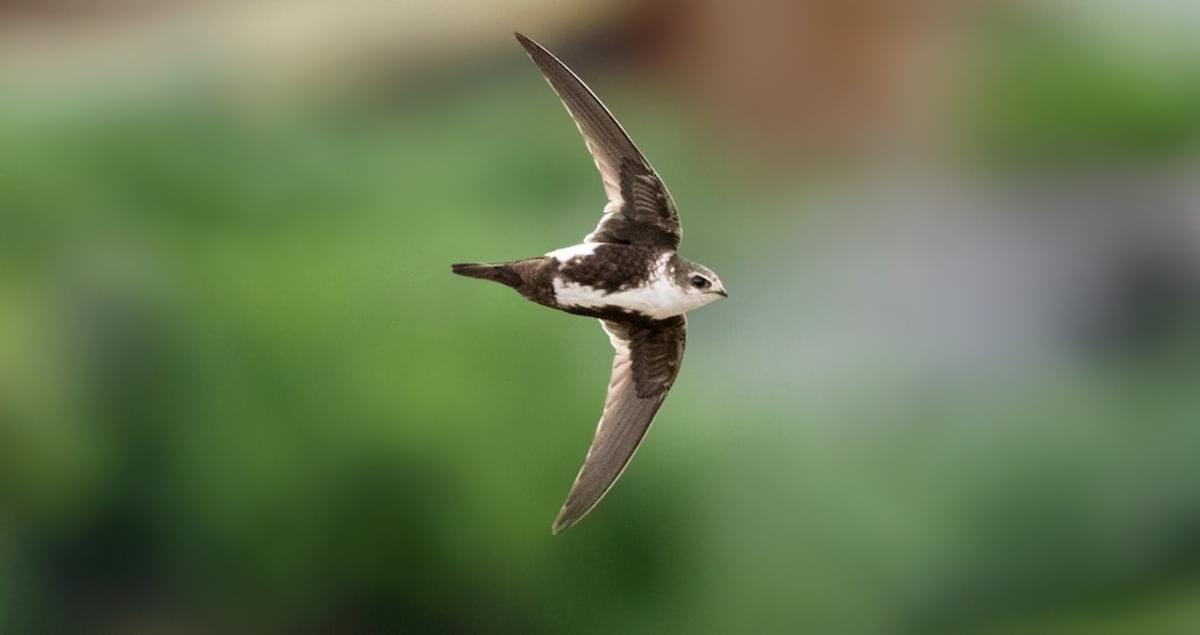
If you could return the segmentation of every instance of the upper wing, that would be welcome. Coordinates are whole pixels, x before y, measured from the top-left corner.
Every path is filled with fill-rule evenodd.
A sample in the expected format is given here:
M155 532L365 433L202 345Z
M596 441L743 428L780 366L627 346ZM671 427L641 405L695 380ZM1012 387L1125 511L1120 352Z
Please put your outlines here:
M585 237L585 242L603 242L651 245L677 249L682 234L674 203L666 187L621 126L595 95L569 68L539 44L518 33L517 38L560 98L577 125L601 175L609 201L597 229Z
M604 410L583 465L551 530L556 533L575 524L595 507L625 469L639 445L678 374L686 344L686 318L680 316L657 322L628 323L601 321L616 352Z

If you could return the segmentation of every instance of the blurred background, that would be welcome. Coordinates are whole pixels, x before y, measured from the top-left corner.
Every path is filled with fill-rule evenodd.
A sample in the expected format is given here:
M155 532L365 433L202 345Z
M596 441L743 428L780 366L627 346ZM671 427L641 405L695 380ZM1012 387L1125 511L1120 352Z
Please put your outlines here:
M292 2L0 1L0 633L404 632L621 633L1200 633L1200 27L1196 2L724 0ZM685 369L635 463L588 521L556 538L548 530L590 441L602 405L612 352L595 323L534 307L503 287L450 276L449 262L523 258L577 242L597 221L604 200L598 177L566 113L510 34L520 29L564 57L609 104L672 188L686 228L684 253L720 272L733 297L692 314Z

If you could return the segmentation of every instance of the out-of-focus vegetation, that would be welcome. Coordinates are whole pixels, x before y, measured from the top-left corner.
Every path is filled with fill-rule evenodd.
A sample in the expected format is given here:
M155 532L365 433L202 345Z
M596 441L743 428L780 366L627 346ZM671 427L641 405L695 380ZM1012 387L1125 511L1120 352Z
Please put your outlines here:
M555 99L515 45L490 61L407 80L401 93L374 85L355 93L247 103L193 77L165 90L2 91L0 134L0 628L4 632L447 632L1187 633L1200 629L1200 394L1200 331L1188 272L1118 287L1110 304L1083 304L1036 337L992 325L987 309L1034 302L1004 283L1022 258L998 259L964 295L955 284L897 287L889 255L904 235L857 241L853 176L821 171L756 181L730 131L710 135L681 101L663 101L605 74L591 79L669 182L684 217L686 253L720 271L733 297L693 315L686 368L637 460L603 505L580 527L553 538L548 527L584 453L601 407L611 352L595 323L540 309L498 286L451 277L448 262L524 257L573 242L591 227L604 201L592 166ZM1065 175L1097 163L1173 175L1195 149L1200 97L1185 71L1143 60L1130 66L1101 39L1077 46L1030 17L992 30L973 50L990 70L970 100L974 156ZM978 264L952 234L933 234L937 274ZM945 338L914 336L905 321L946 311ZM1109 307L1097 327L1089 307ZM1183 214L1195 221L1200 197Z
M978 68L972 113L978 123L979 139L992 157L1002 159L1011 168L1043 168L1068 162L1095 164L1160 160L1181 154L1193 154L1200 136L1200 82L1188 81L1200 53L1167 56L1147 54L1145 43L1113 43L1090 34L1084 27L1062 18L1031 21L1026 13L1019 12L988 27L987 52Z

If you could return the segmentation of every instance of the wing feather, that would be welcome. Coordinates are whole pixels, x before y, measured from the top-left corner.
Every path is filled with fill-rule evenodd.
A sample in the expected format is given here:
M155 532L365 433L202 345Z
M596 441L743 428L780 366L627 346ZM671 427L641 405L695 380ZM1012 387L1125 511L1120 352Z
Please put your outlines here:
M643 322L631 323L602 321L602 326L608 334L615 353L605 406L587 455L552 529L556 533L577 523L596 506L624 471L643 439L678 374L686 343L686 319L682 316L657 322Z
M645 244L677 249L682 234L674 203L665 185L613 115L579 77L543 46L518 33L517 38L555 91L574 120L599 171L609 202L596 229L585 237L585 242L609 242L625 244Z

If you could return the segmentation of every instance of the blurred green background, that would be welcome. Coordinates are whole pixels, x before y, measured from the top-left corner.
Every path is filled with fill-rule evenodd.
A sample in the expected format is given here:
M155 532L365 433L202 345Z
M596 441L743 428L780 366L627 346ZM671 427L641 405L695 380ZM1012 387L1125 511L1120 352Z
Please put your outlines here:
M0 632L6 632L1151 633L1200 633L1200 100L1200 14L1190 3L749 1L370 3L53 2L0 4ZM635 463L587 522L556 538L548 530L589 443L603 400L612 351L594 322L536 308L502 287L450 276L449 262L524 258L579 241L604 205L599 181L570 120L510 34L523 30L563 56L604 98L671 186L686 229L683 253L718 270L733 296L692 315L685 368Z

